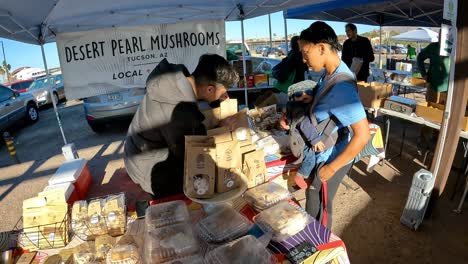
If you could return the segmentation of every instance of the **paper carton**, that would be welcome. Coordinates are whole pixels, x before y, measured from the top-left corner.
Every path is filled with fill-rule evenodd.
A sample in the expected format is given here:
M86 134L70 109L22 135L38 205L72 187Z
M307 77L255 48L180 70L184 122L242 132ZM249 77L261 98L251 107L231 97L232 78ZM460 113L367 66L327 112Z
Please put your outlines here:
M383 104L384 100L392 95L392 85L390 84L376 82L368 83L362 82L358 82L358 90L360 99L364 107L372 108L377 109L384 105Z

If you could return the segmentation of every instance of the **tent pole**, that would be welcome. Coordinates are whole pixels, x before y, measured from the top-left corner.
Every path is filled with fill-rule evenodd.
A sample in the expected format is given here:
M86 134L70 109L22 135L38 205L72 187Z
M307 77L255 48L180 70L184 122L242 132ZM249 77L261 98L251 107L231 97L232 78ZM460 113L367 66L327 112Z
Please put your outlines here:
M382 69L382 58L381 54L382 42L382 27L380 24L380 29L379 44L379 68Z
M246 57L245 44L244 25L244 19L241 19L241 27L242 45L242 50L243 66L243 70L244 88L245 104L249 109L248 100L247 84L246 73Z
M54 109L54 110L57 120L61 133L64 143L64 145L67 145L67 142L62 125L59 115L58 110L56 104L59 103L55 101L55 96L53 96L53 92L51 88L49 91L49 94L51 97ZM42 56L45 70L47 78L49 76L49 72L48 70L46 58L44 48L42 43L40 46L41 48Z
M288 37L287 24L287 20L285 16L284 18L284 22L285 38L286 54L284 55L287 55L289 50L288 45Z
M271 14L268 14L269 26L269 45L271 49L272 47L272 36L271 21Z

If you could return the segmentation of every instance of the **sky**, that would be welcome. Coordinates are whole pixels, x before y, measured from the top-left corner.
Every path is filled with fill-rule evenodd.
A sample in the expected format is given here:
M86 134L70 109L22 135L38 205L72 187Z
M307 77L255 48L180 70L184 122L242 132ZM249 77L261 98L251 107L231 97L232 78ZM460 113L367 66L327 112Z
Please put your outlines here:
M25 66L44 68L40 46L18 42L0 38L0 41L3 42L6 59L11 66L12 70ZM244 20L244 30L246 38L268 38L269 34L268 15L246 20ZM49 43L44 45L48 68L58 67L60 66L56 43ZM284 37L284 21L282 12L271 14L272 34L276 34L277 37ZM288 34L296 33L298 34L304 29L308 27L314 20L307 20L287 19L287 28ZM235 22L226 22L226 40L241 40L241 23L237 21ZM345 23L337 22L328 22L339 36L345 34L344 28ZM378 28L374 26L358 25L358 33L364 33ZM3 62L3 53L0 58Z

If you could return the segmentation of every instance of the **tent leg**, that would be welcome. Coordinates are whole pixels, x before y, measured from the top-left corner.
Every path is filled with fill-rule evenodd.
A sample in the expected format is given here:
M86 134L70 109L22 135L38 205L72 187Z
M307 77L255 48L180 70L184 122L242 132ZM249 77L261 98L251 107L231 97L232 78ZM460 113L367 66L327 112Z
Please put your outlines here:
M381 53L382 43L382 27L380 24L380 29L379 44L379 69L382 69L383 65L382 64L382 57Z
M271 21L271 16L272 15L268 14L269 26L269 39L270 43L269 41L270 48L272 48L272 36Z
M65 145L67 144L67 142L62 125L59 115L58 110L56 104L59 103L55 101L55 96L53 96L53 91L51 90L49 90L49 94L51 97L54 109L54 110L62 137ZM46 76L49 76L49 73L46 60L44 48L42 43L40 46L41 48L42 55Z
M289 49L288 46L289 42L288 44L288 37L287 24L287 20L285 16L284 18L284 22L285 38L286 54L284 55L287 55Z
M244 25L243 18L241 21L241 28L242 44L242 50L243 66L243 70L244 88L245 104L249 109L248 98L247 86L246 71L246 57L245 44Z

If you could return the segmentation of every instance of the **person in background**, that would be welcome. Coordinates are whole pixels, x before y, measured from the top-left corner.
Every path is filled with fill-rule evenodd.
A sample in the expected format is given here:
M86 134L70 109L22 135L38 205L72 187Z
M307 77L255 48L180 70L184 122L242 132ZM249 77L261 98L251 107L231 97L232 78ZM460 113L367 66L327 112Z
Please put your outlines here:
M191 75L184 65L171 64L165 59L158 64L148 77L146 84L147 91L129 127L124 147L125 152L124 163L130 177L133 181L141 186L144 191L153 194L153 198L161 198L182 193L183 189L183 180L185 141L185 135L206 135L206 129L202 123L205 118L199 109L198 101L215 102L226 98L227 89L238 81L238 75L229 63L221 56L214 54L206 54L201 56L195 71ZM223 125L230 126L234 121L233 117L223 120Z
M431 43L418 54L417 59L418 68L423 78L427 81L427 85L426 100L434 103L445 104L447 97L448 83L449 79L450 61L449 57L443 57L439 55L440 49L440 45L437 41L433 43ZM426 71L425 62L426 58L429 60L429 67Z
M308 71L308 66L303 62L303 58L300 50L298 40L299 42L299 36L295 36L291 38L290 46L291 44L291 49L288 53L287 57L283 59L280 63L273 67L272 72L273 77L280 82L284 82L288 80L289 77L295 69L295 74L292 83L285 85L285 89L281 91L287 94L289 85L300 82L305 80L305 72Z
M407 54L406 59L408 59L412 60L416 59L416 48L411 46L409 43L407 46Z
M351 67L354 58L361 58L363 61L362 65L359 71L356 75L358 81L367 81L369 74L369 64L375 60L373 50L369 39L358 35L356 25L350 23L345 26L346 32L348 39L344 42L343 46L342 57L342 61L345 62L348 67Z
M319 123L329 118L335 119L338 136L336 144L325 151L316 154L316 164L320 164L308 178L309 186L306 192L306 212L320 221L327 222L328 227L331 227L332 219L332 202L341 181L352 166L352 162L371 138L365 111L359 98L355 84L343 81L335 84L328 93L320 97L312 112ZM302 31L300 35L300 45L304 60L311 70L317 72L325 68L325 73L319 81L316 90L316 94L320 94L323 88L327 87L327 82L339 74L343 73L350 75L353 80L354 75L345 63L341 61L338 52L341 48L334 30L326 23L319 21L311 24L309 28ZM327 198L321 199L323 193L328 193ZM326 215L329 221L324 221ZM348 128L352 129L352 134Z

